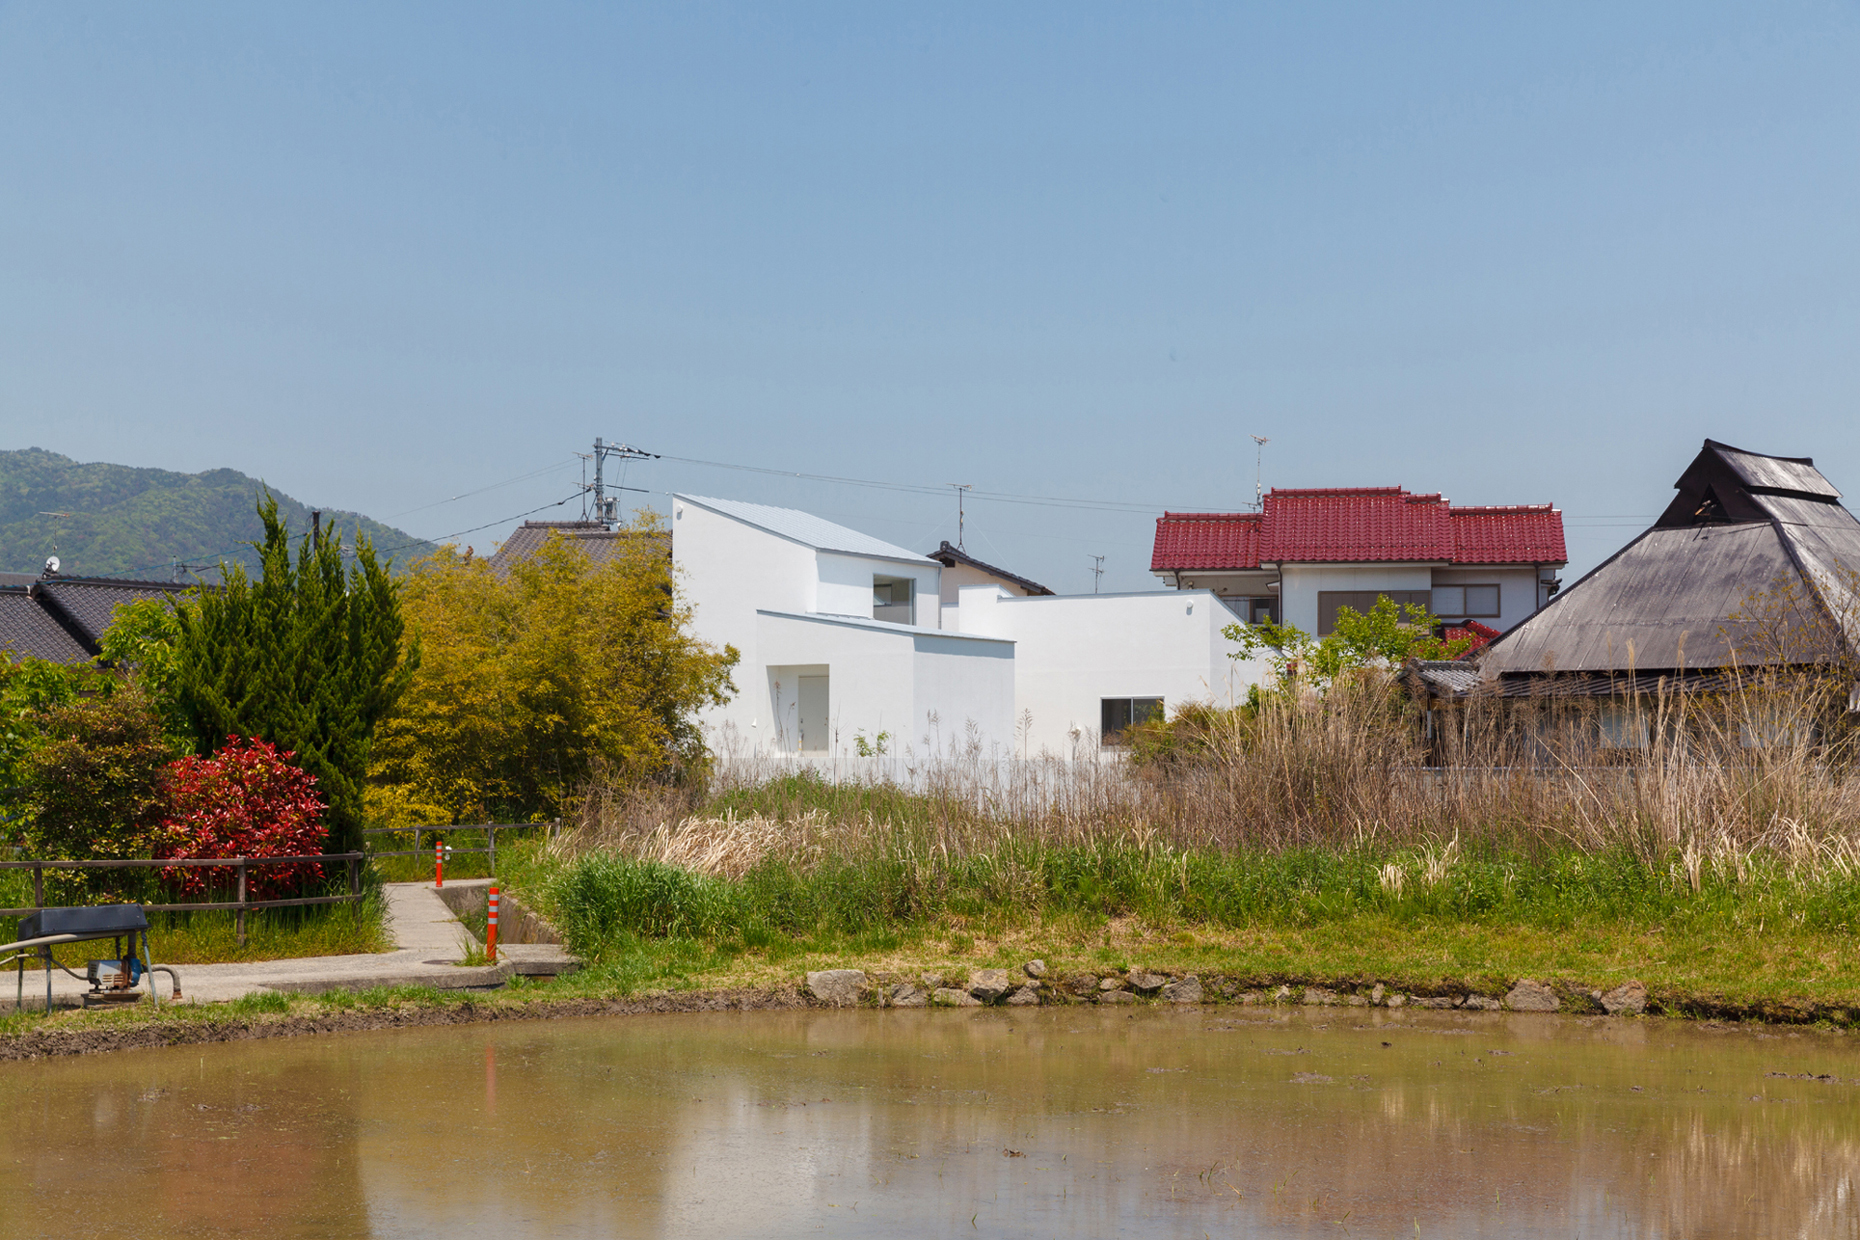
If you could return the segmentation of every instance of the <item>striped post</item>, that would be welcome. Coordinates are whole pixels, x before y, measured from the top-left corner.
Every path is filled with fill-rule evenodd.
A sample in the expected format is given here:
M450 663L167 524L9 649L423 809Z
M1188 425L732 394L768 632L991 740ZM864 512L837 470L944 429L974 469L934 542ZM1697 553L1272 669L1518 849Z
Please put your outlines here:
M499 892L497 886L490 886L488 893L486 949L487 961L494 964L497 960L497 949L499 906Z
M442 841L435 841L435 888L443 887L443 868L444 846Z

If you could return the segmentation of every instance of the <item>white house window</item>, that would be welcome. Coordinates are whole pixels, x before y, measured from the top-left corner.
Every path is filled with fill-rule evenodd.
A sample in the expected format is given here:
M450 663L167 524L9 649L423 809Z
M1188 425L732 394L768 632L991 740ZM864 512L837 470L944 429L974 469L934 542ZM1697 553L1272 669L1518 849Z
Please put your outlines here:
M1124 732L1130 727L1162 715L1164 702L1162 697L1138 697L1134 698L1107 698L1101 700L1101 718L1100 737L1101 745L1108 746L1122 745Z
M1496 617L1500 615L1500 587L1494 583L1467 585L1437 586L1433 589L1434 613L1444 618L1472 617Z
M1440 615L1453 614L1434 608L1435 592L1424 590L1386 590L1382 591L1320 591L1318 595L1319 615L1318 636L1327 636L1335 630L1337 613L1343 607L1348 606L1360 614L1368 614L1382 597L1386 597L1396 604L1399 616L1405 621L1407 614L1400 609L1408 605L1424 607Z
M910 578L875 576L873 584L873 619L905 624L914 624L914 580Z

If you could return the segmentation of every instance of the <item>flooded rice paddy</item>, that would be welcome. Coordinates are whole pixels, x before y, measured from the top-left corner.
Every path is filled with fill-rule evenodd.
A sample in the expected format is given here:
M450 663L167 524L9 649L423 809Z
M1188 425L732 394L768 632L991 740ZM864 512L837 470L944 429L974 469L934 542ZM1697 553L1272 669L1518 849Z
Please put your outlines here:
M1860 1230L1860 1040L1837 1034L1492 1014L1066 1009L681 1015L430 1029L130 1053L0 1066L0 1235L27 1236L529 1237L732 1236L1850 1236Z

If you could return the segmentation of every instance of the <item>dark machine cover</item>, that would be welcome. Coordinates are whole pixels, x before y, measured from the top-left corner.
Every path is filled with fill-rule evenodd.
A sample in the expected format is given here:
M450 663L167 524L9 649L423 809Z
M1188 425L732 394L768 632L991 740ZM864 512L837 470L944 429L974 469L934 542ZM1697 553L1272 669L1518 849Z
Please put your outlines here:
M118 905L46 908L20 918L17 934L20 940L65 934L90 935L101 937L147 930L149 925L143 908L135 903Z

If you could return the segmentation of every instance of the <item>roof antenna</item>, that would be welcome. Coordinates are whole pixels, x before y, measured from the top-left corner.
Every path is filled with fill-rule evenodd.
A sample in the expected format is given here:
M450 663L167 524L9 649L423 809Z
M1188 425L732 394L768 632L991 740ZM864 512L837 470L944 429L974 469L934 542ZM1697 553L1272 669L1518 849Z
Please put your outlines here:
M947 484L958 491L959 513L958 538L957 550L964 550L963 536L965 520L964 505L965 494L967 490L972 489L972 484L953 484Z
M1256 443L1256 494L1255 511L1263 511L1263 447L1270 442L1270 438L1255 435L1250 436Z
M1105 555L1093 555L1089 557L1094 561L1093 571L1094 575L1094 595L1098 594L1100 581L1104 571L1102 566Z

